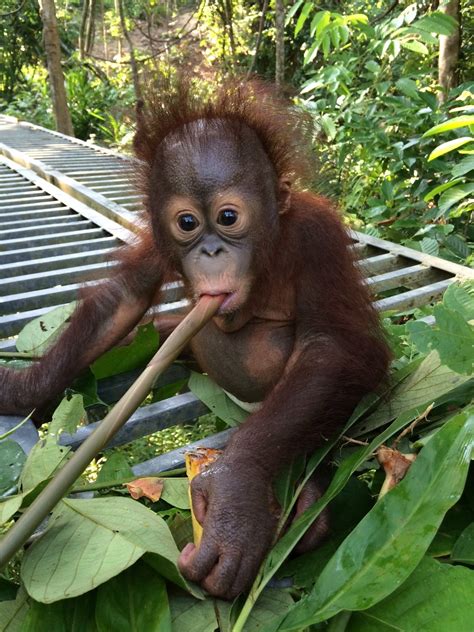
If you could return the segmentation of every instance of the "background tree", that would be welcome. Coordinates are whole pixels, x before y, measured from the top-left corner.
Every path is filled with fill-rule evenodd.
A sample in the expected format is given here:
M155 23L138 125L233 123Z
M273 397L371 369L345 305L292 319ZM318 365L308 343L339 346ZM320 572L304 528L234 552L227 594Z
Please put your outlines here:
M442 90L439 94L440 101L445 101L449 91L457 85L458 73L458 66L461 43L461 21L460 0L450 0L440 6L440 11L456 20L457 24L450 35L440 35L438 63L438 80Z
M41 18L43 23L43 38L47 64L49 83L57 131L74 136L74 131L71 118L68 107L64 82L64 77L61 62L61 49L56 17L56 9L54 0L39 0Z

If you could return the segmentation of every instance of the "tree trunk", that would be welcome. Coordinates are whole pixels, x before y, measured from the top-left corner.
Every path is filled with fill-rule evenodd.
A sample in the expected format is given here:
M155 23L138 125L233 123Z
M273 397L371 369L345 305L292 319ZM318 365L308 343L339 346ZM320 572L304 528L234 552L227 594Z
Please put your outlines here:
M95 36L95 21L97 8L97 4L96 0L90 0L90 6L86 30L86 40L85 49L87 53L91 52L93 47Z
M445 4L440 6L439 10L457 20L457 26L451 35L447 36L443 35L439 36L438 78L438 82L441 88L438 98L440 102L444 102L450 89L457 85L458 76L458 65L461 43L461 38L460 23L461 17L459 0L450 0Z
M74 136L74 132L70 115L67 103L64 79L61 63L60 41L58 32L54 0L39 0L40 13L43 24L43 36L48 72L48 79L50 88L57 131Z
M122 59L123 52L122 47L122 43L121 36L119 36L118 40L118 44L117 57L119 61ZM120 9L121 3L120 5L120 0L114 0L114 5L116 14L120 17L121 12Z
M285 11L284 0L275 0L275 50L276 54L275 69L275 83L280 90L284 85L285 63L285 49L284 38L285 16Z
M129 49L130 63L135 94L137 101L141 99L141 90L138 70L133 43L127 28L123 3L123 0L117 0L117 4L119 11L121 29Z
M86 25L88 20L88 16L90 8L90 0L84 0L81 21L79 36L79 55L80 59L84 59L85 55L86 43Z

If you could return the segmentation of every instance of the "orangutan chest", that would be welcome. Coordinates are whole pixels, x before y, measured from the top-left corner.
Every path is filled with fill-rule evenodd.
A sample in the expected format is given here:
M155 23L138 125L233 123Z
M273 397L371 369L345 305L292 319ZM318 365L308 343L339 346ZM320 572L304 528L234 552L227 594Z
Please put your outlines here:
M294 327L291 323L267 321L251 321L238 331L229 333L221 330L212 321L192 340L192 350L203 371L208 373L219 385L239 399L246 402L261 402L281 376L294 346Z

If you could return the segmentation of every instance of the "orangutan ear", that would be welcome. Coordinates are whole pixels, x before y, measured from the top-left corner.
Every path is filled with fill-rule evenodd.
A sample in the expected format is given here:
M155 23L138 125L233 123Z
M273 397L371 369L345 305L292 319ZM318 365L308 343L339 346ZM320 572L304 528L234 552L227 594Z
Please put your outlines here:
M289 210L291 203L291 181L287 178L279 178L278 195L278 200L279 214L281 215L285 213Z

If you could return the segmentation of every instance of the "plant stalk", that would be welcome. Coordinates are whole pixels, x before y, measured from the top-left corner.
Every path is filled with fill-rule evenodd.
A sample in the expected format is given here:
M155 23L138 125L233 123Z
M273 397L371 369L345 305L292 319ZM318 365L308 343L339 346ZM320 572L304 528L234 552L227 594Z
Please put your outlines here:
M65 464L0 542L0 569L4 567L28 539L61 499L67 494L74 483L91 461L110 441L116 433L147 396L158 376L170 365L191 339L216 313L225 296L214 296L204 295L159 349L142 373L95 430L77 450L70 460Z

